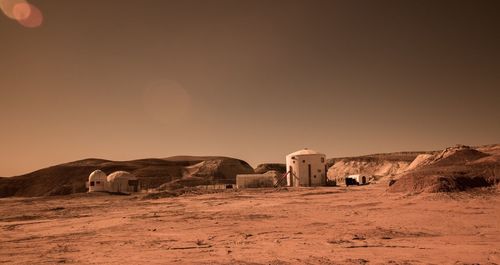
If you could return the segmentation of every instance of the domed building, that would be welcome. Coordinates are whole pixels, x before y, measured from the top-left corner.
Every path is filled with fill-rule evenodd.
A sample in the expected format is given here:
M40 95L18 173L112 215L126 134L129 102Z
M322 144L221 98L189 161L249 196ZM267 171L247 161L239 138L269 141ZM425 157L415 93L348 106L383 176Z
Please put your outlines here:
M107 177L105 173L103 171L99 170L95 170L89 175L88 182L87 184L89 189L88 191L91 192L106 191L106 187Z
M287 180L287 186L297 187L300 186L321 186L326 185L326 174L327 170L325 153L323 154L306 148L292 153L286 156Z
M134 192L138 192L139 188L139 183L137 177L132 174L128 172L124 171L117 171L107 176L106 190L110 192L129 193Z

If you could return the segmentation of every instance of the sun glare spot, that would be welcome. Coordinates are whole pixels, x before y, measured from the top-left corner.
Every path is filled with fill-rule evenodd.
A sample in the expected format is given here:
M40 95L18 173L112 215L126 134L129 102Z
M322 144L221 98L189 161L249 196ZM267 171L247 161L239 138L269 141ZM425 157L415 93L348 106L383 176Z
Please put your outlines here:
M29 4L25 3L19 3L15 5L13 9L13 15L16 20L23 20L28 19L31 13L31 9L32 10Z
M21 3L22 4L17 4L14 9L15 10L20 9L22 13L25 10L30 10L24 13L28 13L28 16L24 18L18 19L17 20L20 24L26 27L31 28L35 28L41 26L41 25L43 21L43 16L40 10L35 6L34 5Z
M17 20L14 14L14 7L18 4L22 4L22 3L26 4L28 3L24 0L0 0L0 8L4 14L8 17L12 19Z
M25 27L32 28L40 27L43 21L43 16L41 11L35 6L23 0L0 0L0 7L3 13L8 17L15 20Z

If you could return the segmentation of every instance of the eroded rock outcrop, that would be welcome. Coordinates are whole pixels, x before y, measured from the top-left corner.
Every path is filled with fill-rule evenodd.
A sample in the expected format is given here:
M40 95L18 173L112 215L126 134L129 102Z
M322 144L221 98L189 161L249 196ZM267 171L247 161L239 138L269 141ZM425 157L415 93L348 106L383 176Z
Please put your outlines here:
M336 183L342 183L346 175L361 174L369 176L375 179L379 179L381 178L395 176L404 172L409 165L420 155L427 152L399 152L397 153L378 154L356 157L348 157L331 159L327 162L331 165L328 170L327 175L329 179L338 181Z
M472 147L461 145L447 148L436 154L431 156L417 158L406 171L397 176L388 189L388 191L393 192L419 193L424 192L451 192L468 190L472 188L492 186L499 182L500 177L497 172L500 167L500 156L493 154L484 153ZM496 150L495 148L490 150Z

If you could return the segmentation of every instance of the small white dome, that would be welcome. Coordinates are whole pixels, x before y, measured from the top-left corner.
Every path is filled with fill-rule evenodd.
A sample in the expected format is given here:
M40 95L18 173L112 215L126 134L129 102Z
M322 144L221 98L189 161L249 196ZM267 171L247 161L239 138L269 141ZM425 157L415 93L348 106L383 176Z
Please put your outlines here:
M116 171L107 176L107 181L109 182L113 182L114 180L121 179L136 180L137 178L132 174L128 172L124 171Z
M325 154L320 153L313 150L311 150L306 148L292 153L286 156L288 157L292 156L309 155L322 155L324 156Z
M106 175L103 171L99 170L96 170L92 172L89 176L89 181L101 180L105 180L107 176Z

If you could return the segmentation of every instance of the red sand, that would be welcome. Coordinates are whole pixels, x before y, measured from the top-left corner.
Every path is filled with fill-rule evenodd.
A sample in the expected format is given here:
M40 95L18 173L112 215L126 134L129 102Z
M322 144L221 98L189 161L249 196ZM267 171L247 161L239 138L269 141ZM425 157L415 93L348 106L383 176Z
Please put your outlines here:
M378 184L369 186L344 188L305 188L286 191L256 190L185 196L155 200L142 200L133 196L85 195L45 198L12 198L0 199L0 263L15 264L51 264L58 263L81 264L335 264L454 264L459 263L500 264L500 197L498 191L492 190L477 192L442 194L424 194L413 196L385 192L386 185Z

